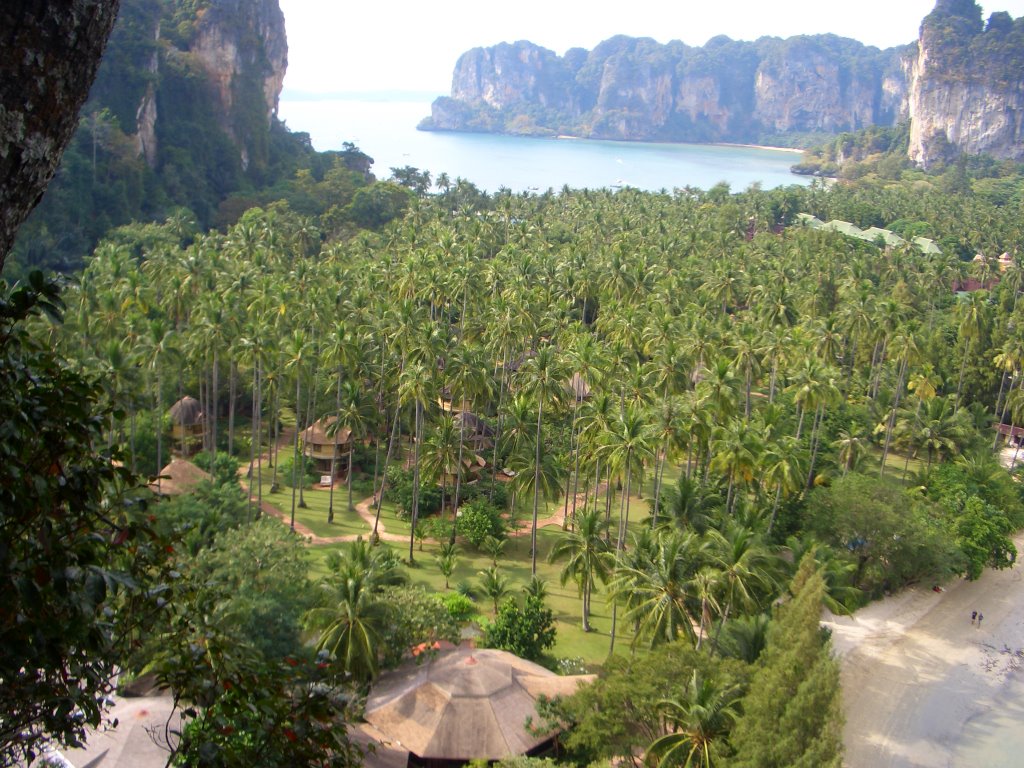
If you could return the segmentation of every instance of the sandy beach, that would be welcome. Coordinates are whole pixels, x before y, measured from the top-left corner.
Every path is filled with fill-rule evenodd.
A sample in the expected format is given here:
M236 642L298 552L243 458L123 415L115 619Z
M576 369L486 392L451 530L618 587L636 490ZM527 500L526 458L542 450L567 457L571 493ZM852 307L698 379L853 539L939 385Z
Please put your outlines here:
M987 571L976 582L959 581L948 583L940 594L927 587L909 590L870 605L850 617L826 615L824 623L832 630L835 651L842 664L843 697L847 721L845 729L846 765L851 768L920 766L930 768L1024 765L1024 745L1015 748L1007 737L1024 727L1023 687L1019 670L1024 661L1024 594L1021 566L1001 571ZM985 618L980 626L971 623L971 612L979 609ZM1024 534L1015 539L1020 551Z

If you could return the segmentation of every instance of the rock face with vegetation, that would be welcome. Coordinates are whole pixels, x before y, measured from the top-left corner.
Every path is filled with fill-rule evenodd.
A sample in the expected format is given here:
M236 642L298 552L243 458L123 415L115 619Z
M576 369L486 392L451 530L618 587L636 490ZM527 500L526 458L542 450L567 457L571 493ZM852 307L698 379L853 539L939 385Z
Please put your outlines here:
M470 50L456 64L451 97L438 99L424 128L546 134L567 133L597 138L630 140L759 141L779 133L818 133L854 129L877 122L898 120L905 97L902 50L880 51L843 38L829 35L786 39L764 38L750 44L719 36L698 49L675 41L662 45L652 40L615 37L590 50L572 49L562 57L526 41Z
M123 0L113 33L55 182L22 232L14 257L21 262L68 270L109 228L133 220L163 218L182 208L203 227L216 222L223 201L233 194L263 188L294 174L296 158L309 153L308 138L289 134L275 117L287 62L287 43L283 16L277 0Z
M421 128L544 135L567 134L619 140L714 141L800 144L810 135L832 134L875 126L892 126L909 120L912 126L911 159L924 166L955 151L1017 159L1024 154L1020 120L1024 65L1024 21L997 12L983 25L980 8L971 0L942 0L924 21L918 43L882 50L832 35L767 38L745 43L718 36L697 49L675 40L663 45L652 40L615 37L588 51L572 48L563 56L525 41L472 50L462 55L455 66L451 96L437 99Z
M939 0L934 11L923 21L917 57L912 66L909 106L912 117L909 154L913 162L926 167L947 159L957 150L969 154L987 153L998 158L1018 160L1024 158L1024 18L1014 20L1005 12L995 13L983 24L980 7L969 0Z

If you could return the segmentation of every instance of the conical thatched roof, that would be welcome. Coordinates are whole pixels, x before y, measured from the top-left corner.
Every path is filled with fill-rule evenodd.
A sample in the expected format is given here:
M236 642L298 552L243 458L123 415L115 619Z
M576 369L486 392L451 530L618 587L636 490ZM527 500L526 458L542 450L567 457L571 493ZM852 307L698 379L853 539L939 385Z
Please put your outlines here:
M169 412L173 424L184 426L193 426L203 423L204 417L199 401L190 396L185 396L172 405Z
M578 372L574 372L567 386L569 391L578 402L588 399L591 395L591 389L587 382Z
M526 731L525 722L529 716L536 720L536 700L541 694L549 697L572 694L582 683L590 682L594 676L559 676L540 666L503 651L460 647L417 666L413 661L381 677L372 690L365 707L365 720L385 736L421 758L445 760L497 759L525 753L549 740L554 733L538 735Z
M350 442L351 434L351 429L344 427L339 428L332 438L328 436L328 430L337 420L335 416L328 416L314 423L301 433L301 438L304 442L321 445L346 445Z
M488 425L485 421L474 413L465 411L456 414L453 420L456 427L464 429L467 435L477 435L485 437L493 437L496 431Z
M176 496L190 492L203 481L212 479L211 475L186 459L175 458L161 470L159 485L155 480L148 485L151 490L164 496Z

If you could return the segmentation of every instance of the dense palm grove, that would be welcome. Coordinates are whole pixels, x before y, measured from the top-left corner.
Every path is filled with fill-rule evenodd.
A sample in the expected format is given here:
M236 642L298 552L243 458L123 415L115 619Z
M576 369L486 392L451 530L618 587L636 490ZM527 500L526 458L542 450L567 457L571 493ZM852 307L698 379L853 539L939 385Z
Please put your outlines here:
M113 231L66 294L66 324L36 327L118 406L103 426L107 443L133 471L155 476L175 447L164 431L166 411L183 394L195 394L208 414L204 447L233 455L245 466L292 434L274 466L251 464L252 499L217 500L209 487L206 506L222 510L202 536L194 530L202 509L172 507L194 542L178 554L183 573L220 574L216 595L195 581L188 593L237 632L221 637L189 610L154 623L150 637L204 635L222 645L256 643L260 659L312 659L311 638L343 681L365 681L401 657L395 644L453 635L423 597L400 586L405 568L390 548L357 546L329 564L324 597L297 572L273 600L256 588L243 609L216 565L217 556L263 535L293 564L287 527L256 520L265 484L303 474L298 431L326 416L352 430L361 459L356 483L388 499L405 483L409 565L418 558L414 539L436 538L446 587L459 544L494 552L483 590L498 611L510 588L501 570L501 527L478 537L451 509L493 506L525 517L532 573L544 562L537 521L557 515L564 531L547 553L579 591L582 626L608 635L609 651L651 650L610 659L598 684L556 706L550 716L576 727L564 738L565 759L581 764L645 751L668 765L693 760L741 765L839 765L841 747L837 670L816 625L820 604L844 611L887 590L1011 564L1016 554L1007 536L1024 522L1019 491L993 456L994 424L1024 415L1024 329L1016 306L1024 275L1017 259L1022 225L1013 211L927 188L823 187L649 194L632 190L484 196L464 182L442 182L438 194L413 197L404 218L348 239L327 239L328 222L295 214L285 204L249 210L226 232L195 233L183 218ZM797 212L928 235L942 244L946 255L894 250L791 225ZM496 433L475 491L464 468L478 463L464 425L440 402L459 404L484 419ZM227 703L209 701L205 748L229 751L222 731ZM544 585L532 582L522 611L543 611ZM160 651L139 650L135 670L159 666ZM252 612L277 620L279 633L262 635ZM331 500L329 515L350 514L350 493ZM592 625L591 606L607 601L611 618ZM167 679L189 689L179 658ZM303 481L295 480L290 513L303 504ZM957 295L952 288L971 279L983 289ZM236 592L259 580L234 574ZM306 612L289 620L283 604Z

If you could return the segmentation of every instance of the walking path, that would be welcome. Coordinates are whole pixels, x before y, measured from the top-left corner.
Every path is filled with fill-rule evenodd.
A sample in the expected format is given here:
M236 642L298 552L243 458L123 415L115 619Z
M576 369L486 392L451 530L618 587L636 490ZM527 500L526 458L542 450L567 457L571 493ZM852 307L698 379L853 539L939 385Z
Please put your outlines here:
M841 660L845 725L846 765L852 768L899 767L924 767L1020 765L1008 753L978 762L979 751L999 749L999 739L992 736L991 719L1005 712L1020 683L1015 677L1024 662L1024 597L1021 567L986 572L977 581L957 581L940 593L927 588L911 589L870 605L848 617L826 616L824 623L831 630L836 655ZM972 610L985 614L982 626L971 622ZM1020 550L1024 534L1014 539Z

